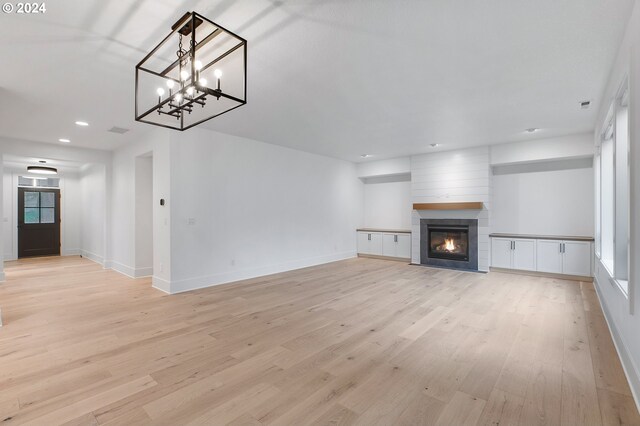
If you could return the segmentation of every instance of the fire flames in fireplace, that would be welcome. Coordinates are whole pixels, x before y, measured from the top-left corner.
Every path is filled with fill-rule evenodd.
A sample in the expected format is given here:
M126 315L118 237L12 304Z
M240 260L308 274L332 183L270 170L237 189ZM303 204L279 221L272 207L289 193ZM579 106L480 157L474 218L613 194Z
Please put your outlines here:
M445 242L445 250L450 251L450 252L455 250L455 245L453 239L446 239Z
M468 228L451 226L452 227L437 227L429 228L429 256L436 258L468 261Z

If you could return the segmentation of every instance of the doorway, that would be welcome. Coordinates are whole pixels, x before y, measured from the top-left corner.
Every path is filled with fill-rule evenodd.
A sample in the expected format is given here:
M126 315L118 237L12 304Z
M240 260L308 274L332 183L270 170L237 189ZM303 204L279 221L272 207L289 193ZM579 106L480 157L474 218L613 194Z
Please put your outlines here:
M30 188L18 187L18 254L18 258L37 256L60 255L60 189L46 188Z

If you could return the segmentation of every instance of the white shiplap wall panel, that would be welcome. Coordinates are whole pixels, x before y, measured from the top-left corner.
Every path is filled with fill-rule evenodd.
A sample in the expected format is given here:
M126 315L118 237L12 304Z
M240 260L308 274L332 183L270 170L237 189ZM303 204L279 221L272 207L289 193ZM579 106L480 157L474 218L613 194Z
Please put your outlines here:
M413 211L412 218L412 262L420 264L420 219L427 218L478 219L478 238L479 242L478 267L480 271L489 271L489 233L491 198L490 152L488 147L478 148L421 155L412 157L411 162L412 190L412 203L463 202L484 202L484 210Z

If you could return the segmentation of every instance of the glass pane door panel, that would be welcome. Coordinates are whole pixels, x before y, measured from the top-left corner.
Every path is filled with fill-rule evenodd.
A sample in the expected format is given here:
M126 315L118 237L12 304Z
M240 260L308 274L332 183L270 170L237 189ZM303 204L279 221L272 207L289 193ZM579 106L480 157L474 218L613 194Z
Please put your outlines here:
M40 211L41 216L40 219L40 223L54 223L55 213L54 214L55 209L53 208L41 208Z
M24 223L29 224L40 223L40 209L36 207L37 208L29 207L25 207L24 212Z
M41 207L55 207L55 193L51 192L42 192L41 195Z
M39 192L24 192L24 206L27 207L39 207Z

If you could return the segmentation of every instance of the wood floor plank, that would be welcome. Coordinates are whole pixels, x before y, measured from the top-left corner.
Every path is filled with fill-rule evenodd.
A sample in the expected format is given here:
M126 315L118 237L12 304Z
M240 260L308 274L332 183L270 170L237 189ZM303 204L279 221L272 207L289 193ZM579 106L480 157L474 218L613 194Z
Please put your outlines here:
M241 425L508 425L637 425L640 419L591 283L499 273L480 274L412 266L397 262L358 258L170 296L153 289L149 278L133 280L78 256L19 260L5 263L6 282L0 286L4 325L0 330L0 420L3 424L72 425L220 424Z

